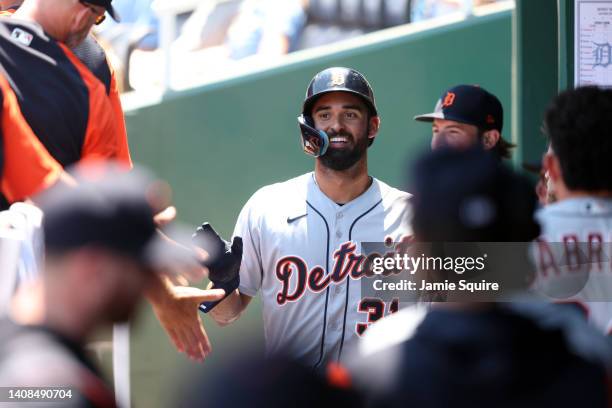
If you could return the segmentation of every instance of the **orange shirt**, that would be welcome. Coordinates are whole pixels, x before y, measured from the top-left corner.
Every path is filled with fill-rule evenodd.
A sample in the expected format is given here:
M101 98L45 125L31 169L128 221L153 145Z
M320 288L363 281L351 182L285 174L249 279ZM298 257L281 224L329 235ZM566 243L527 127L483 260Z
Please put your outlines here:
M132 165L128 144L124 118L115 77L108 64L103 50L91 36L81 45L72 50L63 44L46 37L36 24L27 24L18 20L12 24L7 19L0 26L4 31L0 36L9 58L3 59L0 63L10 79L11 86L19 96L18 100L24 117L36 135L54 158L65 167L83 160L117 160L131 169ZM49 112L41 111L41 106L50 106ZM45 80L31 82L32 78L40 78ZM10 10L0 15L11 15ZM17 36L13 35L15 30L19 31ZM54 61L51 66L46 61Z
M131 168L132 164L129 149L123 110L121 103L119 89L115 72L107 61L105 51L97 41L93 35L89 35L82 43L71 49L74 54L94 75L104 86L114 114L114 120L117 127L117 155L116 159L127 165Z
M125 162L130 160L129 155L125 158L125 151L122 143L125 139L121 133L115 111L110 99L106 93L104 86L95 76L76 56L68 47L61 43L58 43L79 73L82 79L88 88L89 110L89 118L81 153L81 160L97 160L111 159Z
M31 196L55 183L62 172L62 166L53 159L32 131L24 119L19 108L15 95L4 77L0 75L0 98L2 102L1 132L0 137L1 146L0 151L0 189L10 202L24 199Z

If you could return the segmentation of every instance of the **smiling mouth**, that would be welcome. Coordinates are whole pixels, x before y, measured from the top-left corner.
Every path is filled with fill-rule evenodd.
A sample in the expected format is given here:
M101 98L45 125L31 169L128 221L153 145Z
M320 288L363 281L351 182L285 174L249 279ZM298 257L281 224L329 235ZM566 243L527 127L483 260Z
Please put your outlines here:
M347 137L343 136L334 136L329 139L330 144L333 145L339 146L347 144L349 140Z

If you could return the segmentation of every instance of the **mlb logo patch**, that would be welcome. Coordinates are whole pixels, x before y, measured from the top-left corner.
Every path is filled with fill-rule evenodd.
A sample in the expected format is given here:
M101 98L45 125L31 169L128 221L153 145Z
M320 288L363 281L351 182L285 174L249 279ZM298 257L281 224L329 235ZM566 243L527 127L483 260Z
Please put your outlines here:
M11 38L16 40L22 44L26 46L30 45L33 39L33 35L25 31L20 28L16 28L12 31L11 36Z

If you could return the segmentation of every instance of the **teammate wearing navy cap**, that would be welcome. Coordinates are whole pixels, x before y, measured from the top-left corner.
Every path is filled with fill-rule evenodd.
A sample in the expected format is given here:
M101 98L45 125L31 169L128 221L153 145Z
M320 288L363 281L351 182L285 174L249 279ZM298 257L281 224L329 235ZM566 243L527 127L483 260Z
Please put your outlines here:
M508 142L502 137L503 121L503 108L498 98L483 88L475 85L458 85L446 90L436 104L434 112L416 116L414 120L432 123L433 138L431 144L432 149L445 146L463 149L470 147L479 142L483 145L484 149L493 151L501 158L509 159L514 145Z

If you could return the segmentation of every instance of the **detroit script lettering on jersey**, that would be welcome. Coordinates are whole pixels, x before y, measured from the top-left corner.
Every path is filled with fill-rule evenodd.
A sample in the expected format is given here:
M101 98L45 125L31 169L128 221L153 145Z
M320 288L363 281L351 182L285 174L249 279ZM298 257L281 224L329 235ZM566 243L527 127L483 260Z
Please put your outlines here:
M376 253L365 255L356 253L357 245L351 242L346 242L333 254L334 262L332 270L329 274L320 265L309 269L307 262L298 256L289 256L281 258L276 265L276 276L282 285L277 297L277 304L282 305L288 302L298 301L304 294L308 290L314 293L322 292L331 284L341 284L346 279L358 280L365 276L370 277L375 275L371 266L372 260L383 255ZM402 237L401 242L410 241L410 236ZM401 250L401 243L394 247L396 251ZM383 256L392 256L395 252L387 252Z
M244 249L240 272L240 293L249 296L261 295L266 349L269 354L283 353L314 367L323 367L327 361L342 359L343 349L356 343L367 326L382 316L385 310L392 312L397 310L397 302L387 307L377 299L363 299L359 280L371 273L369 265L378 252L392 252L398 250L393 246L412 234L409 225L409 195L374 178L368 190L352 201L341 205L334 202L321 192L311 172L287 181L263 187L250 198L239 215L233 235L243 237ZM382 247L376 251L365 244L378 243Z

